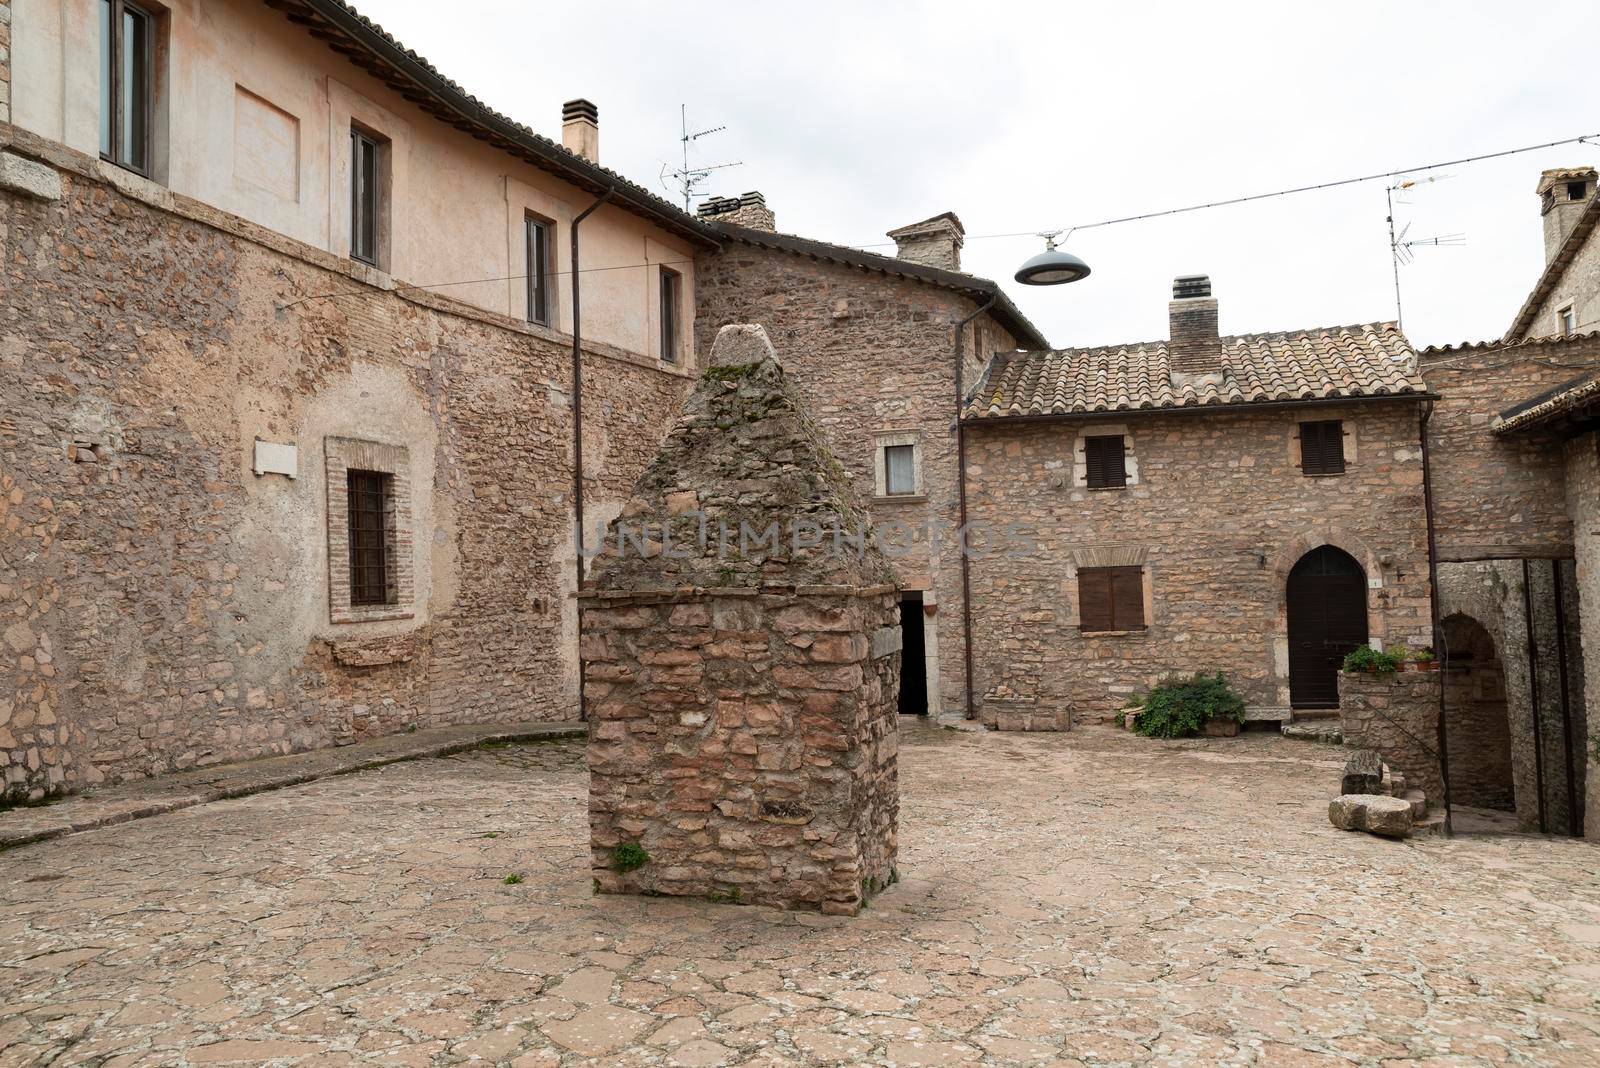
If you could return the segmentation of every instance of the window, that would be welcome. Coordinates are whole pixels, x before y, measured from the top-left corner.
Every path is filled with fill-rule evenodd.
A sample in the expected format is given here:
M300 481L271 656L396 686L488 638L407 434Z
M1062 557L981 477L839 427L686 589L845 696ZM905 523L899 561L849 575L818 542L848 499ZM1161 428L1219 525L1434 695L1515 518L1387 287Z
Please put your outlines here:
M916 493L915 464L915 446L909 444L885 446L883 450L885 495L910 495Z
M378 266L380 195L379 142L359 129L351 128L351 257L374 266Z
M350 601L352 606L394 604L394 585L391 579L390 555L393 549L389 528L389 519L393 506L392 477L381 472L350 470L348 474L348 490Z
M1121 435L1095 435L1084 438L1086 470L1086 483L1089 488L1125 488L1128 483L1126 465L1125 438Z
M1345 470L1343 426L1340 420L1300 422L1301 468L1304 475L1325 475L1342 474Z
M678 363L679 334L680 275L662 266L660 270L660 357L663 362Z
M1573 305L1567 305L1557 311L1558 327L1559 336L1571 336L1575 331L1575 317Z
M527 321L549 326L549 282L548 271L550 240L550 224L538 219L528 218L526 222L527 292Z
M1586 181L1569 181L1567 184L1567 199L1570 201L1580 201L1584 199L1586 191Z
M1078 568L1079 612L1080 629L1085 632L1128 631L1145 629L1143 567L1135 566L1083 567Z
M100 72L101 80L100 155L106 160L148 176L151 169L151 133L154 91L154 18L148 11L126 0L100 0Z

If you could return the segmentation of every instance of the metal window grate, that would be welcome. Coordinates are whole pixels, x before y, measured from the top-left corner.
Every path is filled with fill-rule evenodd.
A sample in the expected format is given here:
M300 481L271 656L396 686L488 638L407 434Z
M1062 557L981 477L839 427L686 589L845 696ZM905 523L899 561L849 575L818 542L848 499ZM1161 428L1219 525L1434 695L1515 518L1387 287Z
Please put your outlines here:
M350 470L348 474L349 552L351 605L380 605L392 603L389 560L389 515L392 504L392 476L376 472Z

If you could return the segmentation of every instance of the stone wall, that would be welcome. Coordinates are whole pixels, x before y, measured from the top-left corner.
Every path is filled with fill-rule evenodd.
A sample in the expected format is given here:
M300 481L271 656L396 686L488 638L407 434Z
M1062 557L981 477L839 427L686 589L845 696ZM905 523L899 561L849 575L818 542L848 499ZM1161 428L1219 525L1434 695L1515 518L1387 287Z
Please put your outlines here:
M1433 492L1439 556L1442 562L1499 557L1569 555L1573 533L1563 494L1564 479L1559 439L1538 431L1499 438L1488 431L1496 414L1600 366L1600 337L1506 347L1492 344L1451 349L1429 349L1420 354L1419 367L1430 389L1441 395L1429 424Z
M0 0L0 124L9 123L11 119L11 63L10 59L11 37L11 11L10 0Z
M1125 414L1092 420L975 426L969 433L969 503L971 520L1002 534L1011 522L1010 550L981 555L971 564L978 693L1004 688L1048 708L1074 704L1081 721L1107 720L1133 696L1171 674L1221 670L1252 706L1289 705L1285 585L1290 568L1310 549L1329 543L1351 554L1382 587L1369 592L1369 635L1383 644L1431 645L1427 548L1416 404L1375 403L1255 413ZM1111 635L1079 632L1077 566L1138 565L1145 569L1147 629ZM1078 435L1097 428L1125 433L1136 478L1125 490L1091 490L1074 483L1073 468ZM1302 476L1291 451L1300 418L1344 419L1354 445L1343 477Z
M1440 675L1438 671L1386 673L1340 673L1340 728L1347 747L1374 750L1393 768L1404 774L1409 785L1422 787L1431 806L1443 799L1443 781L1437 754Z
M1592 229L1581 249L1564 270L1560 279L1538 307L1527 332L1528 336L1554 336L1561 332L1556 312L1570 303L1573 307L1575 332L1583 333L1600 330L1600 241Z
M1574 438L1566 447L1568 504L1576 528L1574 581L1573 586L1582 608L1579 630L1583 663L1600 666L1600 435L1593 432ZM1600 841L1600 684L1589 678L1582 701L1586 729L1580 743L1579 763L1586 768L1583 830L1587 838Z
M723 331L705 375L614 525L583 596L583 650L590 721L590 813L594 879L602 892L662 894L851 913L894 879L897 815L898 591L861 515L848 480L756 327L732 326ZM627 864L623 847L641 849L643 864Z
M1451 804L1515 811L1514 770L1504 668L1487 630L1466 616L1456 615L1443 619L1441 647L1448 649L1449 661L1442 673Z
M576 718L576 609L567 595L572 587L570 339L421 292L387 293L358 282L345 262L164 191L113 187L99 163L16 134L14 149L50 160L65 187L59 201L0 195L0 526L0 749L6 754L7 796L28 796L180 768L335 744L418 726ZM375 441L405 449L413 494L415 611L411 618L337 625L330 622L323 450L329 437ZM682 395L685 379L641 358L599 346L586 354L586 471L591 513L608 516L655 448ZM252 473L256 439L297 447L297 477Z
M875 455L882 433L906 430L917 437L925 493L903 498L874 498L869 505L874 523L945 532L938 546L924 536L897 540L906 550L893 561L903 588L924 591L924 603L936 606L929 624L929 654L937 656L937 674L928 688L946 711L965 707L960 565L950 534L958 525L952 323L968 316L976 306L969 298L935 286L735 242L722 252L697 258L697 348L705 353L721 325L758 322L767 330L835 452L858 485L870 493L875 481ZM966 385L972 385L991 352L1016 348L1016 340L985 315L968 327L964 341Z

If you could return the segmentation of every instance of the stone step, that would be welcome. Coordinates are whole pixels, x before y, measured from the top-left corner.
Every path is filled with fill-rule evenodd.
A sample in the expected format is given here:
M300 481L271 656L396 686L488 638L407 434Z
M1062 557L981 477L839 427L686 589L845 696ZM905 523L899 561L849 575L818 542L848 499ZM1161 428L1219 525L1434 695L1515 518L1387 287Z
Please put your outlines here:
M1419 789L1413 788L1405 791L1402 798L1411 804L1414 820L1419 823L1427 817L1427 803L1425 793Z
M1331 709L1289 709L1293 722L1314 722L1331 720L1336 721L1340 718L1340 709L1335 708Z
M1412 832L1414 836L1443 836L1445 832L1445 814L1441 811L1417 820L1414 816Z
M1342 744L1343 740L1340 726L1337 720L1321 721L1284 723L1281 728L1282 736L1335 745Z
M1245 722L1278 722L1283 723L1292 721L1294 714L1292 709L1286 707L1266 706L1248 706L1245 710Z

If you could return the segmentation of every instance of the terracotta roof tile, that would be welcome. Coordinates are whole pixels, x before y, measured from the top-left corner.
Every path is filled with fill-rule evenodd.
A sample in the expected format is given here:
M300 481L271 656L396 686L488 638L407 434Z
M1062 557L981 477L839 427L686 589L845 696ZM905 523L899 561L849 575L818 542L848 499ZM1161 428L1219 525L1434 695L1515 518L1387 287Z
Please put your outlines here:
M1224 368L1220 383L1211 378L1173 388L1167 341L1077 350L1026 351L996 355L969 400L963 416L973 419L1082 414L1427 393L1427 387L1416 370L1416 354L1395 323L1381 323L1296 332L1221 337Z

